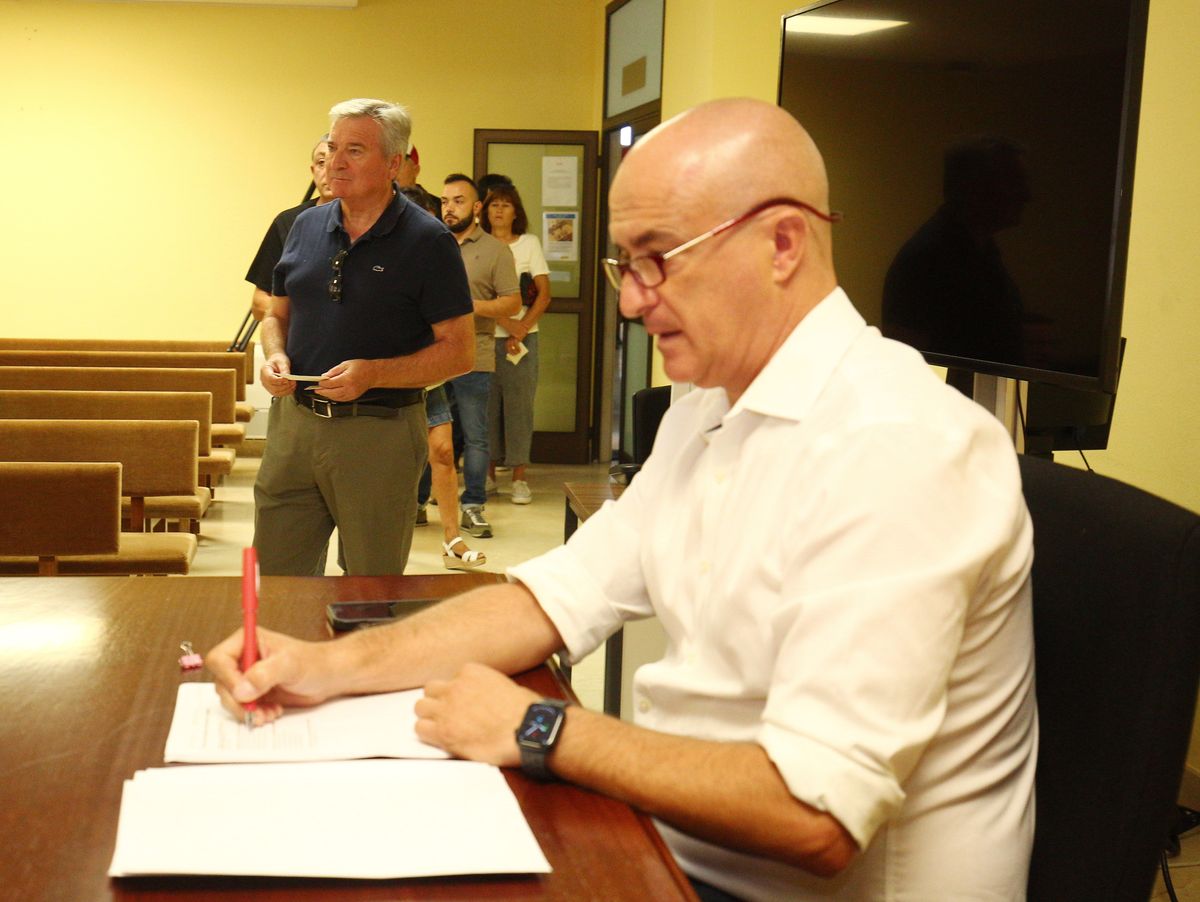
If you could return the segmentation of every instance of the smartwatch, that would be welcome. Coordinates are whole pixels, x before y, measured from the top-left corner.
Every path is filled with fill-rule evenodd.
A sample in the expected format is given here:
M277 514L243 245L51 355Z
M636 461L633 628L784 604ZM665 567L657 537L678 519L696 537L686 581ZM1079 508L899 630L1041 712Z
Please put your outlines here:
M554 778L546 759L558 740L565 718L566 702L556 699L544 699L530 705L515 735L520 753L522 771L528 776L541 781L547 781Z

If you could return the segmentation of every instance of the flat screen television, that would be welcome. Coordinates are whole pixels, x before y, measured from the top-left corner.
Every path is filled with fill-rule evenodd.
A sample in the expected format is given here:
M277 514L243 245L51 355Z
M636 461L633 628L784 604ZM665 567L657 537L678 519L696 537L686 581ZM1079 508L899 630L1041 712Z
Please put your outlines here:
M1114 411L1116 392L1082 390L1041 382L1028 383L1022 427L1024 439L1023 453L1052 459L1055 451L1077 451L1082 456L1084 450L1107 449ZM1118 356L1124 357L1124 338Z
M870 323L919 349L932 364L1110 394L1116 387L1132 187L1148 0L820 0L784 17L779 103L807 127L824 154L831 184L831 205L846 215L835 231L835 258L840 282Z

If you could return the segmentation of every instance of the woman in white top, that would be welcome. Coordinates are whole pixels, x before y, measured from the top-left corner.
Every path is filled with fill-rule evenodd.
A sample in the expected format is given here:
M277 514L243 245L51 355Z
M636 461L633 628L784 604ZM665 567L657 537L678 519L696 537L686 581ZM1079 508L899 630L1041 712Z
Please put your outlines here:
M490 476L494 479L496 464L502 461L512 469L512 503L527 504L532 500L525 473L529 461L533 427L533 407L538 374L538 321L551 302L549 272L539 240L527 232L527 217L517 189L509 184L498 184L488 193L483 210L482 227L511 248L521 283L523 307L513 318L501 318L496 321L495 340L496 368L491 387L489 417L491 461Z

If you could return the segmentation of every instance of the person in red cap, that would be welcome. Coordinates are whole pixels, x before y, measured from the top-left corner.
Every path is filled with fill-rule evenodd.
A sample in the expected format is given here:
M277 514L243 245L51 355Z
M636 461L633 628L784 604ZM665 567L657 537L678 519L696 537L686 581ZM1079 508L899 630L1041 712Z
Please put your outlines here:
M396 183L399 188L412 187L420 187L417 182L420 171L419 155L415 146L410 145L409 151L404 156L401 162L399 172L396 179Z

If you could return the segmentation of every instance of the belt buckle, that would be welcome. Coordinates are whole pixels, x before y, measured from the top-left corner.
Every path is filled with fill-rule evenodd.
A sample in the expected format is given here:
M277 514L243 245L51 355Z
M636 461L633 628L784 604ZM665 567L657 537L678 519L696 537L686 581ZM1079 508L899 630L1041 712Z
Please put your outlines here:
M324 418L333 418L332 412L335 402L325 398L311 397L312 404L311 408L315 415ZM322 404L323 407L317 406Z

